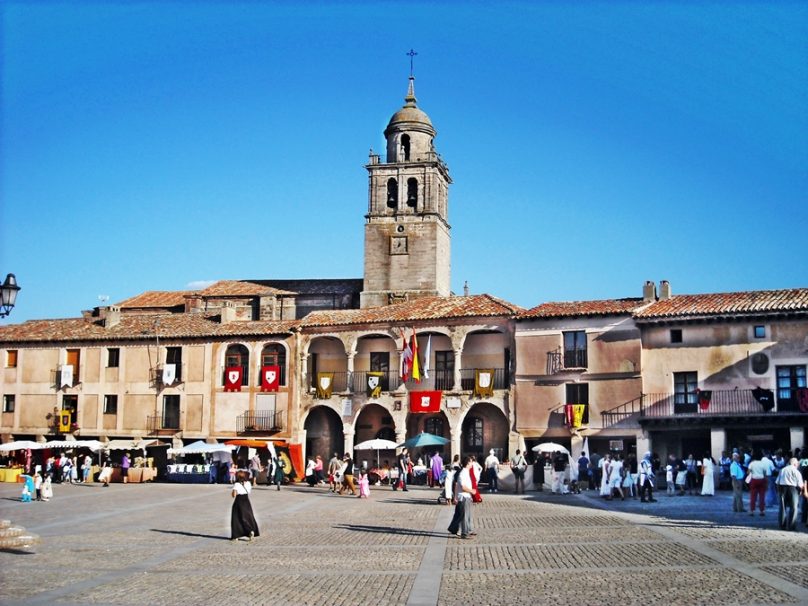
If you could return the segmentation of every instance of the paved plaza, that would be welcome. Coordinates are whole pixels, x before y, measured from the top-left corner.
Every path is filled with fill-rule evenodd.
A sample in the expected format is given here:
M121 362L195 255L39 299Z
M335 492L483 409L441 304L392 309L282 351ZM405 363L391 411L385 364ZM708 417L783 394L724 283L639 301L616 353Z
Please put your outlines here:
M808 533L779 531L774 510L763 517L731 513L731 497L725 492L713 497L659 497L659 503L645 504L633 500L605 502L591 494L558 496L532 491L523 496L484 493L484 502L473 509L476 538L461 540L445 533L453 508L436 503L437 491L415 486L407 493L372 487L370 500L331 494L326 488L286 487L280 491L258 486L251 498L262 533L253 543L229 541L230 494L228 486L155 484L55 486L52 502L19 503L19 484L0 485L0 519L8 519L41 537L41 542L30 549L0 552L0 603L8 605L278 604L351 605L549 604L583 606L595 604L808 604Z

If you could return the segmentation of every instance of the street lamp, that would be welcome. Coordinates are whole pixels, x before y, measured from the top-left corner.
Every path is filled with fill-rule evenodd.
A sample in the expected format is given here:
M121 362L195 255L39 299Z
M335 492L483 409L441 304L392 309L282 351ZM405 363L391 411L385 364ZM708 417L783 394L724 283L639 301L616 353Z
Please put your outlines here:
M8 316L15 304L18 291L22 289L17 284L15 274L9 273L0 288L0 317Z

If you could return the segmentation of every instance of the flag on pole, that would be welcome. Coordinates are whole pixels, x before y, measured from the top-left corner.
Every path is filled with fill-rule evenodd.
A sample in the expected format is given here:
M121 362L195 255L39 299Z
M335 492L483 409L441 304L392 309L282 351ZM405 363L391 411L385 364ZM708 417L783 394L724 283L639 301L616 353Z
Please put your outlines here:
M410 370L412 363L412 351L409 342L403 329L400 329L402 337L403 343L400 364L400 375L403 381L408 382Z
M418 356L418 349L417 338L414 328L411 340L412 344L411 346L412 352L412 372L411 372L413 380L417 383L421 383L421 377L420 366Z
M429 372L431 349L431 335L430 333L428 340L424 357L424 363L422 371L423 378L429 379Z

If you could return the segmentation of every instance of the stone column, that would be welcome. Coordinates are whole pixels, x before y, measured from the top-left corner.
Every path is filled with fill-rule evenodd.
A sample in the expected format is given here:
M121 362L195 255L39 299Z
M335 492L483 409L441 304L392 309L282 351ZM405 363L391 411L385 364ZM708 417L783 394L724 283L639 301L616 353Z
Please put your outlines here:
M720 461L722 452L727 450L726 437L726 430L723 428L711 428L710 433L711 444L710 449L711 456L716 462ZM703 453L693 453L699 461L703 457Z
M454 367L454 380L453 391L458 392L461 390L462 385L461 376L462 354L463 350L460 348L455 350Z
M355 431L353 425L349 422L343 424L344 442L344 446L345 452L349 453L353 453L354 449L354 443ZM341 455L342 453L338 453Z
M641 433L643 434L637 436L636 443L636 449L637 457L638 461L642 459L646 451L647 452L652 451L652 447L650 438L646 432Z
M806 446L805 439L805 432L803 427L792 427L789 429L790 439L790 448L793 452L797 448L801 449Z
M450 430L450 443L451 451L449 457L449 462L450 464L456 454L458 456L461 452L461 436L462 432L459 426L457 429Z

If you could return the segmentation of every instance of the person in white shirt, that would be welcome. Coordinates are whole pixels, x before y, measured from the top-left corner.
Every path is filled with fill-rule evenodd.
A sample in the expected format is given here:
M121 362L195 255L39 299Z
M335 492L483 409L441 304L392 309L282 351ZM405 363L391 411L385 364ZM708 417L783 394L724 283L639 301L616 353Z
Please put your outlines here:
M242 470L237 472L236 481L233 485L231 495L234 499L233 505L231 511L231 540L236 541L243 537L247 537L250 542L254 538L259 536L259 530L253 512L249 498L252 486L249 472Z
M791 458L786 466L781 469L776 481L779 494L779 522L780 528L790 530L795 530L797 525L799 498L804 486L804 481L799 470L799 461L795 458Z
M494 449L491 449L484 462L489 486L489 492L497 492L498 488L498 478L497 473L500 462L498 458L496 457Z
M472 529L472 520L471 513L473 488L471 480L471 475L472 458L467 456L462 459L461 469L457 472L454 484L453 499L456 504L454 515L452 520L448 528L448 532L453 535L457 535L459 529L461 539L466 539L477 534Z

